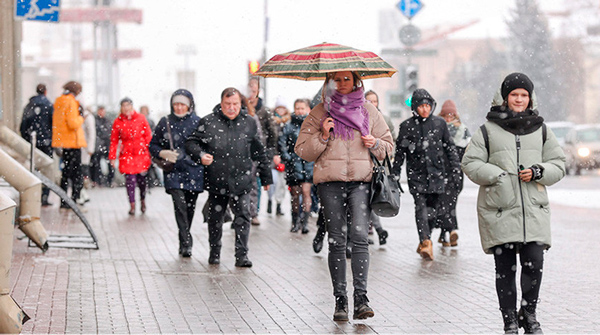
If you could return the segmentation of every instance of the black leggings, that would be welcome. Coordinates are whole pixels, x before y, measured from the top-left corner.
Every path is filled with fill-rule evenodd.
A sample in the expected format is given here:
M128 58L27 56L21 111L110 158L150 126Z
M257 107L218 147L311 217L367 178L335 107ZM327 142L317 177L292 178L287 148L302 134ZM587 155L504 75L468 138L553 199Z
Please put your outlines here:
M522 269L521 274L521 285L522 297L521 306L527 306L527 310L534 310L538 300L542 277L543 263L543 256L545 245L532 242L530 243L513 243L496 246L492 248L494 254L496 273L496 289L501 310L516 309L517 297L516 280L517 264L516 260L517 252L520 253L520 261Z

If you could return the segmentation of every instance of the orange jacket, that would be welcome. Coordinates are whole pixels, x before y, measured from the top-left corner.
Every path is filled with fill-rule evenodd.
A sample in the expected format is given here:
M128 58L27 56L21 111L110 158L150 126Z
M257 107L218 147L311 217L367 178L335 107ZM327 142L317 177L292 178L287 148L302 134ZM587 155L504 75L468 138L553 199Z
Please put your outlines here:
M54 104L54 110L52 126L52 147L58 147L70 149L75 149L87 146L82 126L84 119L79 112L79 103L72 94L66 94L57 98Z

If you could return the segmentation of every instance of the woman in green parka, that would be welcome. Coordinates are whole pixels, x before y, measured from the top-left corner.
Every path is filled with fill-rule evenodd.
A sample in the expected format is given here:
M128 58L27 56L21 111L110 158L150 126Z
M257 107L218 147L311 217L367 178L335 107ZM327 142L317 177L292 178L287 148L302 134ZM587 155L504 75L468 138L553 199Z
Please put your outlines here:
M496 272L496 289L503 318L505 333L518 333L518 328L523 327L526 333L542 333L541 328L535 317L542 276L544 251L551 246L550 211L546 187L555 184L565 176L565 156L552 131L543 125L543 119L535 108L532 97L534 85L528 77L521 73L512 73L505 78L500 89L502 101L493 105L484 124L473 137L462 160L462 169L471 180L480 186L477 205L479 228L482 246L485 252L494 255ZM520 281L522 294L520 310L516 312L517 294L516 283L517 255L518 253L522 270Z

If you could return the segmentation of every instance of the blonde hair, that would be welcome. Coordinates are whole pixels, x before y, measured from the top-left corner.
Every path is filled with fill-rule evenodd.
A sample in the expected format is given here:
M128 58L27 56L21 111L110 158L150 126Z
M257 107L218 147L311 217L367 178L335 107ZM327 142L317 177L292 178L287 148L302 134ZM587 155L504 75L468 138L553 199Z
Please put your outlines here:
M326 74L326 78L323 85L321 97L323 102L325 102L326 93L327 89L327 86L331 80L333 80L334 77L337 72L343 72L343 70L338 71L334 72L329 72ZM358 73L358 72L354 71L350 71L352 74L354 85L354 90L359 87L363 87L363 82Z

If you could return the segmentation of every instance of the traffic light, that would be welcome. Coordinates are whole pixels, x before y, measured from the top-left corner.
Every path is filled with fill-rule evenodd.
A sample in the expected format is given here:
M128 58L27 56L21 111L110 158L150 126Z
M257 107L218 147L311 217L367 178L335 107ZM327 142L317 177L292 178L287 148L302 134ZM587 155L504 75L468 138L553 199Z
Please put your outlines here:
M408 65L405 69L405 73L404 90L407 97L412 95L414 91L418 88L418 67L415 65Z
M250 76L252 76L259 70L260 64L258 61L254 60L248 62L248 71Z

